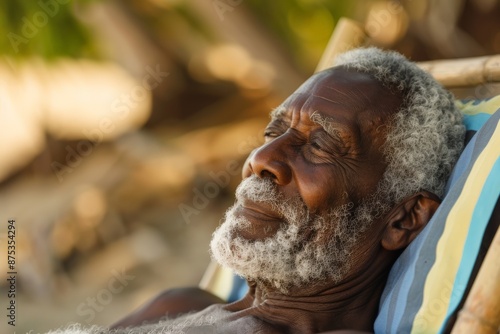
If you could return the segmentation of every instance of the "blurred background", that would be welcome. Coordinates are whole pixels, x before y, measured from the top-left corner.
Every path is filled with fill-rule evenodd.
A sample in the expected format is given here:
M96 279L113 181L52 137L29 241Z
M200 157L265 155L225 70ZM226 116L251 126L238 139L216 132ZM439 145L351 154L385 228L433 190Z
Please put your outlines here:
M260 0L57 0L23 1L2 0L0 15L0 215L0 277L7 274L7 220L16 219L17 318L15 328L6 324L8 281L0 280L1 333L43 332L70 322L110 325L165 289L198 284L209 262L208 243L225 210L233 201L233 191L241 179L240 171L247 154L260 143L269 112L311 75L340 17L349 17L363 24L370 37L369 44L400 51L416 61L500 54L500 0L326 1L318 0L268 1ZM483 87L467 93L478 99L492 94L491 88Z

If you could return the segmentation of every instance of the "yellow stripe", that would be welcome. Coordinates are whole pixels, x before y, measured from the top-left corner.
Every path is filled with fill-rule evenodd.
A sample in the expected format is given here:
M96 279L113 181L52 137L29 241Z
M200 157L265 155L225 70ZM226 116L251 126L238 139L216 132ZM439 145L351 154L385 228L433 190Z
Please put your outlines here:
M488 100L480 102L479 104L474 104L477 100L471 100L465 103L457 99L455 102L456 107L463 113L467 115L474 115L479 113L483 113L492 114L498 110L500 105L500 94Z
M489 142L477 159L465 183L461 194L450 212L446 221L445 228L437 246L436 260L427 277L424 289L423 303L413 322L412 334L423 333L438 333L447 311L455 277L462 257L463 249L474 208L490 170L500 154L500 122L496 128Z

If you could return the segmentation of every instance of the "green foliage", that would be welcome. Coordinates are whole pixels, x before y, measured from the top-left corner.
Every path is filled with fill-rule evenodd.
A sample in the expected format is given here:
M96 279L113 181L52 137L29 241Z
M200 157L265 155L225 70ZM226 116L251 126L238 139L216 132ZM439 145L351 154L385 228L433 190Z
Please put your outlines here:
M276 36L293 55L297 64L301 64L307 67L314 67L325 47L338 19L343 16L349 16L353 10L355 1L347 1L309 0L300 0L286 1L278 0L274 1L264 0L247 0L243 3L253 11L262 23L268 26L269 30L275 32Z
M33 1L29 0L0 0L3 8L0 12L0 29L4 35L0 42L0 53L9 55L15 58L21 58L31 56L39 56L45 58L53 58L61 56L76 57L93 56L97 54L95 47L92 42L91 34L78 20L74 15L75 11L91 0L81 0L77 1L69 0L64 1L50 0Z

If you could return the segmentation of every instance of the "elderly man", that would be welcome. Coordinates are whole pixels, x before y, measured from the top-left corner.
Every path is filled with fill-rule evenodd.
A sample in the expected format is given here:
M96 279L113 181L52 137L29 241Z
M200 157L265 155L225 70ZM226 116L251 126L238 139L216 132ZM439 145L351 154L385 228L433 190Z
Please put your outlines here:
M265 144L251 153L243 169L243 180L236 192L236 203L226 213L222 225L215 231L211 244L212 256L221 264L231 268L249 282L250 290L244 298L232 304L215 304L199 312L175 319L127 329L131 333L153 332L198 333L309 333L342 330L372 331L380 297L390 268L402 249L408 245L431 218L439 204L447 178L461 151L465 132L459 112L455 109L452 97L426 73L397 53L370 48L351 51L340 56L336 66L314 75L272 112L270 122L265 132Z

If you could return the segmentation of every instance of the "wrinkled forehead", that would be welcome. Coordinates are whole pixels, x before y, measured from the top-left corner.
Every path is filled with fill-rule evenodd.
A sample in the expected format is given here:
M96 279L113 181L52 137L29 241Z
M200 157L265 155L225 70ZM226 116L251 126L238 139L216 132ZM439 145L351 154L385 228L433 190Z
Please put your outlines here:
M343 110L357 114L363 114L367 111L394 112L399 108L400 102L400 96L393 93L370 75L341 67L333 67L312 76L305 82L277 108L272 113L272 118L277 118L285 116L295 110L308 111L312 112L319 111L324 114L331 110Z

